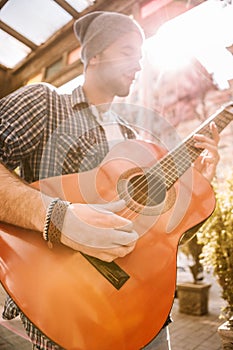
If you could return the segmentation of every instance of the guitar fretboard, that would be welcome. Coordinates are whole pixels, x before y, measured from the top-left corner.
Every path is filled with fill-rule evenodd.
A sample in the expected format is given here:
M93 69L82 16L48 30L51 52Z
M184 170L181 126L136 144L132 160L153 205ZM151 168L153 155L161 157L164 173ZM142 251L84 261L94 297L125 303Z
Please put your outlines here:
M219 133L233 120L233 104L222 108L212 115L180 144L174 149L166 155L151 169L150 168L150 173L156 172L161 174L165 180L165 185L168 190L184 173L201 153L204 150L199 149L194 146L195 140L194 142L193 136L196 134L202 134L206 136L211 137L211 132L209 126L211 122L215 122L218 129Z

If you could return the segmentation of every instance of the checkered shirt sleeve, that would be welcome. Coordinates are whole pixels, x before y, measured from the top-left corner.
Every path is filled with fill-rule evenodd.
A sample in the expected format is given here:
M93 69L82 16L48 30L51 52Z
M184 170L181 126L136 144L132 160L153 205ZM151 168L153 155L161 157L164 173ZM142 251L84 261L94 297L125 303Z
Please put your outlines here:
M0 158L8 168L13 169L20 165L20 161L34 152L40 142L45 122L47 104L45 91L40 85L31 87L30 86L20 89L8 96L7 96L0 100Z

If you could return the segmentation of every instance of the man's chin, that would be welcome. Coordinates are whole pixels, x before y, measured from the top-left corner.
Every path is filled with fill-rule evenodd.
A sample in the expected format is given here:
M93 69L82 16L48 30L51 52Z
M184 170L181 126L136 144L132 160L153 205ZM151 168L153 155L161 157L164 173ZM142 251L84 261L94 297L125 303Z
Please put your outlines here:
M119 92L118 92L117 96L120 97L127 97L128 96L130 92L130 88L123 90Z

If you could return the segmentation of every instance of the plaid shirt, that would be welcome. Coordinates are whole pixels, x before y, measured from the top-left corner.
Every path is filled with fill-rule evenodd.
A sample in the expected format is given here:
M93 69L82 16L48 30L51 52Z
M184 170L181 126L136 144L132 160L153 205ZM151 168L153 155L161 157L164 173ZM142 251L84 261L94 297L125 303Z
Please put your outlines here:
M74 90L72 95L59 95L56 90L47 84L36 84L27 86L0 100L0 123L1 127L0 138L0 158L8 168L13 169L20 167L22 177L30 183L39 179L59 175L89 170L97 166L108 152L108 145L103 127L98 123L89 106L86 100L81 86ZM135 137L135 134L116 114L115 119L120 126L124 138Z
M39 179L53 176L89 170L97 166L103 159L108 151L108 144L103 126L99 124L86 100L81 86L74 90L71 95L59 95L55 88L47 84L37 84L24 87L3 98L0 102L0 159L10 169L20 168L21 176L29 183ZM46 350L57 350L62 348L54 343L42 334L20 311L11 298L7 297L2 318L11 319L20 316L26 331L36 348ZM124 138L136 138L136 133L115 114L115 119Z

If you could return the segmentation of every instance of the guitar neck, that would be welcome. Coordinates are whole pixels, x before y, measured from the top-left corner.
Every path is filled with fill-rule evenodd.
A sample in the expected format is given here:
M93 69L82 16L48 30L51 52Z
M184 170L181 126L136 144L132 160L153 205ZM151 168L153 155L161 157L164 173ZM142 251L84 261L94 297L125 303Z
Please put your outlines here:
M160 174L162 169L163 176L165 180L166 188L169 189L178 180L197 158L203 150L199 149L194 146L195 142L193 138L194 134L202 134L209 137L212 137L211 132L209 127L211 122L215 122L218 129L219 133L232 121L233 117L233 104L223 107L214 114L212 115L202 124L193 132L180 144L174 149L161 159L161 161L155 166L157 172L159 166Z

